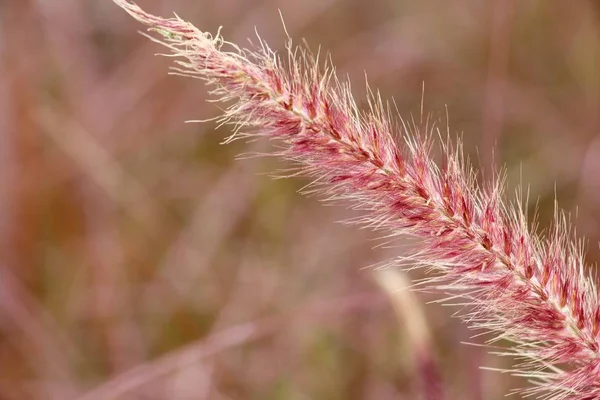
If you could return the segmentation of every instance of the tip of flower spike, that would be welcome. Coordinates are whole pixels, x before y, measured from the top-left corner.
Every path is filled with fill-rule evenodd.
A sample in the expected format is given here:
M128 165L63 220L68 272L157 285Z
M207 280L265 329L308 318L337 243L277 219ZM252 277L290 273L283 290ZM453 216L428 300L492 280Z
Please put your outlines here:
M167 19L155 16L147 13L134 3L130 2L127 0L113 0L113 2L124 10L138 21L150 27L150 30L157 32L166 39L173 40L180 40L184 38L190 38L199 33L197 29L190 24L184 21L175 14L175 18Z
M136 17L136 15L145 14L145 12L139 7L134 3L130 2L126 0L113 0L114 3L126 11L134 17Z

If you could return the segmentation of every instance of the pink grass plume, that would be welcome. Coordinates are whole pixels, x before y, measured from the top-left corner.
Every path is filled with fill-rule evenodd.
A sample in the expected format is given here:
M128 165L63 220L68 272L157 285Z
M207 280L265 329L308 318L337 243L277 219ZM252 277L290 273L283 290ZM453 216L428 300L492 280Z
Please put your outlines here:
M437 166L430 154L432 132L419 133L417 126L396 122L389 109L377 94L370 93L368 111L361 111L350 93L349 84L338 80L332 65L319 66L318 58L290 44L283 60L261 40L256 51L245 50L223 40L219 34L212 36L177 17L166 19L148 14L137 6L124 0L113 1L160 36L156 41L167 47L177 59L175 72L201 79L211 86L211 94L228 106L220 122L233 125L232 139L265 136L274 142L274 154L292 163L296 168L291 174L313 179L306 191L317 192L330 201L342 201L361 211L362 216L351 221L384 233L388 241L403 234L416 238L414 251L407 257L390 261L389 266L422 267L430 271L429 277L418 285L428 289L433 288L466 305L462 318L473 328L491 333L489 344L503 339L511 343L500 354L513 356L516 361L512 373L530 378L531 387L520 390L522 394L547 399L600 399L600 309L596 287L585 271L582 246L576 241L564 214L557 210L553 228L543 236L535 233L526 219L519 200L508 204L504 199L502 178L483 188L476 183L475 174L464 162L460 145L441 144L444 160Z

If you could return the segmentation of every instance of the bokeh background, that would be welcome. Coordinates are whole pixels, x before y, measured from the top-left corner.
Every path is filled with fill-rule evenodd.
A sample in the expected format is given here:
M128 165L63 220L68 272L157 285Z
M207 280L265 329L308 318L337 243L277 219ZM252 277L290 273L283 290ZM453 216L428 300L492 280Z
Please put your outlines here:
M511 362L460 342L482 342L450 314L457 310L429 303L439 297L398 290L408 285L407 276L399 271L378 271L366 267L392 258L399 249L376 247L375 234L334 223L354 215L341 207L323 207L317 199L297 195L305 180L270 180L267 173L282 165L270 159L233 160L242 151L268 149L268 143L219 145L229 131L212 123L185 124L184 120L212 118L220 114L200 82L167 74L170 60L153 55L164 50L137 33L142 27L109 0L0 0L0 399L104 400L109 399L325 400L372 399L498 399L527 382L479 367L507 368ZM510 196L521 180L530 194L528 208L539 211L540 230L550 224L555 198L572 216L578 233L587 237L589 263L600 258L600 2L593 0L564 1L470 0L137 0L144 9L167 17L173 12L212 33L222 24L224 37L243 46L257 31L275 49L285 48L280 9L291 37L330 52L340 74L349 76L359 100L365 94L365 70L371 85L396 102L403 116L419 118L424 81L424 110L445 129L447 108L452 134L461 134L471 161L489 174L492 164L505 168Z

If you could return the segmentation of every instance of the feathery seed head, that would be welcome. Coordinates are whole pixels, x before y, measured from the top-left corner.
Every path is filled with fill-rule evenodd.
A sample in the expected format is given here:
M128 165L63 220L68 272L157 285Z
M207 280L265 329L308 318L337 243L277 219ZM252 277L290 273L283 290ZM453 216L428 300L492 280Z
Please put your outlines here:
M314 179L310 191L317 190L329 200L343 200L368 214L353 221L386 232L388 236L408 235L421 239L410 258L390 261L389 266L421 266L433 271L423 286L462 296L471 306L464 317L471 327L493 333L492 342L504 339L513 343L505 353L521 361L512 372L532 378L536 385L522 392L548 399L600 399L600 307L596 288L589 277L585 277L581 246L574 243L565 216L557 212L553 229L545 239L532 232L521 207L504 203L501 178L486 190L479 189L471 170L465 166L460 146L443 145L443 161L440 169L430 157L431 140L418 134L417 126L401 123L405 145L401 146L396 134L399 130L379 96L370 92L368 112L360 111L350 92L348 84L339 82L330 63L322 69L308 52L288 46L287 66L263 41L255 52L240 49L217 35L213 37L179 18L165 19L147 14L137 6L124 0L113 1L163 37L159 41L178 57L176 72L205 80L219 100L231 104L220 121L234 126L234 132L228 140L258 136L268 137L276 143L276 155L293 163L299 175Z

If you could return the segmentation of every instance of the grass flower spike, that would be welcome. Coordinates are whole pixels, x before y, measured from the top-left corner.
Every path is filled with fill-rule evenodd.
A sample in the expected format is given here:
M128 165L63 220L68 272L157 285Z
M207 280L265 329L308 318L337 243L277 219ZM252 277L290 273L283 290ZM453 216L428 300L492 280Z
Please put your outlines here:
M582 248L573 240L566 218L557 211L553 229L542 237L532 231L518 202L513 205L504 202L501 178L485 188L478 187L473 172L463 163L460 145L442 144L443 160L438 166L430 156L431 134L419 135L417 127L397 123L378 95L370 94L368 112L361 111L350 93L349 84L338 81L331 65L322 66L307 52L289 46L284 61L262 41L256 51L243 50L217 36L211 36L179 18L165 19L148 14L137 6L124 0L113 1L161 36L158 40L177 57L176 69L178 73L206 80L218 100L228 105L221 122L233 125L234 133L230 139L263 136L276 143L274 153L298 167L293 174L313 179L308 190L318 192L327 200L349 202L364 215L352 221L377 230L391 238L406 235L416 238L414 251L389 265L418 266L430 269L429 279L419 284L437 290L467 305L464 319L472 328L489 332L494 340L508 340L511 344L501 353L516 358L513 373L530 377L532 385L521 393L545 399L600 399L600 309L596 287L584 271Z

